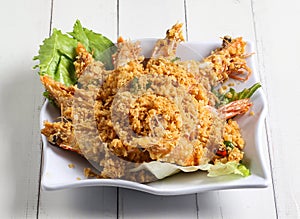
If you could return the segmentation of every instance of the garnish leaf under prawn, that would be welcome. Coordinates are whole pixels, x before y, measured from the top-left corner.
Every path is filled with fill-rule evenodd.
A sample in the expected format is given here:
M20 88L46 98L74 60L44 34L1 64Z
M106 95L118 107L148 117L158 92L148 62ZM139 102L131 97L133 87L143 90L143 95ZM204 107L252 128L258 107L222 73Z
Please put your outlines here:
M93 31L83 28L79 20L77 20L74 26L73 32L67 34L63 34L60 30L54 29L52 34L49 38L45 39L40 47L38 55L33 58L33 60L39 60L39 64L34 66L34 68L39 68L39 75L43 76L46 75L50 78L67 86L76 84L77 80L75 73L74 61L76 60L76 49L79 43L83 44L87 48L88 52L92 54L95 60L102 61L108 69L114 68L113 67L111 56L116 51L116 47L114 45L112 41L100 34L94 33Z
M69 33L72 36L79 42L80 42L84 45L88 52L92 54L95 60L99 60L104 63L105 67L110 70L114 68L113 67L111 55L116 52L116 47L113 42L101 34L93 32L93 31L83 27L82 26L79 20L77 20L74 25L73 30L73 32Z
M32 58L35 60L39 60L40 63L33 68L39 68L39 74L42 76L46 75L55 80L64 84L68 86L75 84L76 81L74 72L73 61L76 55L75 50L77 45L77 41L69 37L68 35L64 34L59 30L53 28L53 34L48 38L43 41L43 45L40 46L39 55Z

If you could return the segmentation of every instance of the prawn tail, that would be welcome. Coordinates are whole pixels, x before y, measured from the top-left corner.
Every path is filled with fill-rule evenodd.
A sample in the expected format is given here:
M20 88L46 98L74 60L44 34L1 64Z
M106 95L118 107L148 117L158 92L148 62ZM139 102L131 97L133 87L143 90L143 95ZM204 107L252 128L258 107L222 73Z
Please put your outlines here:
M223 114L226 119L229 119L237 115L246 113L250 108L252 106L252 102L250 102L250 99L246 98L248 99L244 99L233 101L223 106L218 109L221 114Z

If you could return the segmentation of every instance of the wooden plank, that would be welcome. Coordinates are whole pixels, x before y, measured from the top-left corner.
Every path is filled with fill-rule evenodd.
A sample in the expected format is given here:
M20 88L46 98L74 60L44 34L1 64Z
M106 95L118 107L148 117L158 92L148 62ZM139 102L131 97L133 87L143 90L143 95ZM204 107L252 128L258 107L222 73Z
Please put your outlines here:
M44 36L48 34L49 30L50 4L50 0L33 0L29 2L13 0L1 4L0 12L1 36L0 75L0 144L1 148L0 163L0 170L2 174L0 181L0 218L22 218L27 217L32 218L36 217L39 188L40 142L38 125L39 115L39 108L42 102L41 93L42 89L40 85L38 75L31 69L35 64L32 60L33 56L37 54L39 44L42 40Z
M278 218L299 218L300 212L300 190L299 186L300 178L299 174L300 170L298 154L300 153L299 143L300 137L298 132L300 119L297 100L295 97L299 97L300 92L300 88L298 84L299 78L299 56L300 42L299 44L300 30L294 27L294 22L300 19L300 6L299 1L293 0L283 3L269 0L261 1L253 0L253 12L258 42L257 45L259 53L260 67L265 85L268 92L269 110L268 120L270 136L272 140L272 150L271 157L274 181L274 185Z
M85 187L87 188L72 189L68 190L58 191L42 192L40 205L39 216L41 218L107 218L117 218L117 189L113 188L105 187Z
M130 190L120 189L119 198L119 218L128 218L132 219L137 218L154 218L158 219L171 218L179 218L177 219L186 218L197 218L196 201L196 196L192 194L193 195L173 196L158 196Z
M242 189L240 190L236 190L220 191L198 194L197 200L198 204L198 212L199 218L239 218L248 219L255 218L255 216L264 218L276 218L276 215L274 211L275 207L274 205L273 198L270 194L271 193L270 189L250 189L246 190Z
M39 217L44 218L115 218L117 214L117 188L101 187L91 187L89 188L73 189L49 192L41 191L40 200ZM87 28L103 34L113 40L115 40L117 36L117 1L106 0L100 1L95 0L83 3L81 0L70 0L66 1L53 1L52 28L60 29L64 32L72 31L73 24L75 23L76 19L80 20L83 26Z
M165 31L178 21L179 22L185 22L184 4L184 0L167 0L163 1L157 0L148 1L132 0L124 0L119 2L119 35L125 38L133 39L144 38L165 38Z
M226 1L210 0L199 1L195 0L186 0L188 36L190 41L218 41L222 36L229 35L234 37L243 36L247 40L255 41L255 38L250 0L238 1L240 0L224 0Z
M115 41L117 36L117 1L104 0L98 1L94 0L87 3L78 0L74 1L69 0L65 1L54 1L53 7L52 24L52 28L55 28L63 30L66 32L68 31L72 31L74 23L77 19L81 21L81 24L85 27L94 31L102 34L107 37L113 41Z
M253 21L251 1L234 1L230 0L222 1L207 1L187 0L186 4L187 12L187 25L189 40L194 41L215 41L225 35L230 35L234 37L242 36L247 40L255 42L256 38ZM223 191L210 193L198 194L198 214L203 218L271 218L276 217L276 211L274 203L273 190L271 185L268 189L235 190ZM268 153L268 149L267 146L264 150L264 156L268 163L269 158ZM263 145L268 145L267 138L264 132L263 137ZM233 202L237 204L237 208L232 207ZM207 204L206 200L209 200Z
M119 8L120 9L119 16L120 23L119 25L120 35L126 38L134 39L141 38L164 38L165 34L165 31L178 21L185 22L184 1L178 0L174 1L174 0L161 1L157 0L153 1L125 0L127 1L120 1ZM119 217L122 218L197 218L197 212L196 208L195 195L167 197L155 196L144 193L124 189L120 189L119 198Z

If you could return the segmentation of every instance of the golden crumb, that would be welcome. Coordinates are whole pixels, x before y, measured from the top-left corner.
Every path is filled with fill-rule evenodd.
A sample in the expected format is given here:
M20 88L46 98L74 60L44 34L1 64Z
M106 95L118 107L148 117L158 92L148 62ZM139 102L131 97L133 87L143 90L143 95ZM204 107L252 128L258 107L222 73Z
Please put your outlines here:
M232 98L233 94L229 92L226 94L227 99L228 98Z
M250 113L249 113L252 117L253 115L254 117L255 113L254 111L250 111Z
M97 177L97 174L92 171L91 168L85 168L83 169L84 173L84 176L87 178L92 178Z
M221 95L225 93L225 91L221 86L218 90L219 94L221 94Z
M75 166L75 165L71 163L69 164L68 165L69 168L74 168Z
M222 88L224 90L228 89L228 86L227 85L223 85Z
M92 54L89 53L86 49L83 44L79 43L78 44L76 50L76 55L77 53L76 60L74 63L75 71L77 79L78 78L80 77L88 65L92 63L93 62L93 58Z
M232 82L227 84L229 85L227 86L231 87L235 86L235 83Z
M183 23L176 23L176 24L172 26L172 28L167 31L167 38L171 40L179 41L180 43L180 41L184 41L184 38L182 30Z
M79 177L77 177L76 180L81 180L81 178Z

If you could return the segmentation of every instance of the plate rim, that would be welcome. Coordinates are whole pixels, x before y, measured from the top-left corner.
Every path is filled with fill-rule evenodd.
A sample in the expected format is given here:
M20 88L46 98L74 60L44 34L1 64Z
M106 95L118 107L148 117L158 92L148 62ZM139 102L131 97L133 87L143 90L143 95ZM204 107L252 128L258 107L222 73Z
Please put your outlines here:
M260 180L257 182L253 182L239 185L234 183L230 184L209 186L204 187L200 185L189 188L177 189L170 189L156 187L149 183L144 184L120 179L86 179L74 181L73 183L62 183L52 184L48 182L45 175L48 162L47 157L47 150L50 144L47 140L46 137L41 134L42 142L42 161L41 186L43 190L48 191L76 188L98 186L117 187L140 191L156 195L168 196L175 195L181 195L211 191L220 190L236 189L259 188L265 188L270 186L271 182L271 177L267 167L267 160L263 159L263 148L261 146L261 141L263 128L263 124L267 114L267 102L265 94L261 88L257 92L262 101L262 109L256 125L255 136L259 136L255 140L257 153L258 153L262 171L262 176L254 175ZM189 41L182 43L183 45L204 44L213 45L217 46L221 44L219 41ZM40 112L40 127L42 129L45 118L43 116L46 112L49 101L45 99ZM251 57L251 65L252 73L251 77L253 77L255 82L259 81L254 61ZM144 38L142 39L135 39L144 42L149 41L154 42L159 38ZM252 41L246 41L252 52ZM268 150L268 144L264 147ZM246 178L253 176L251 175Z

